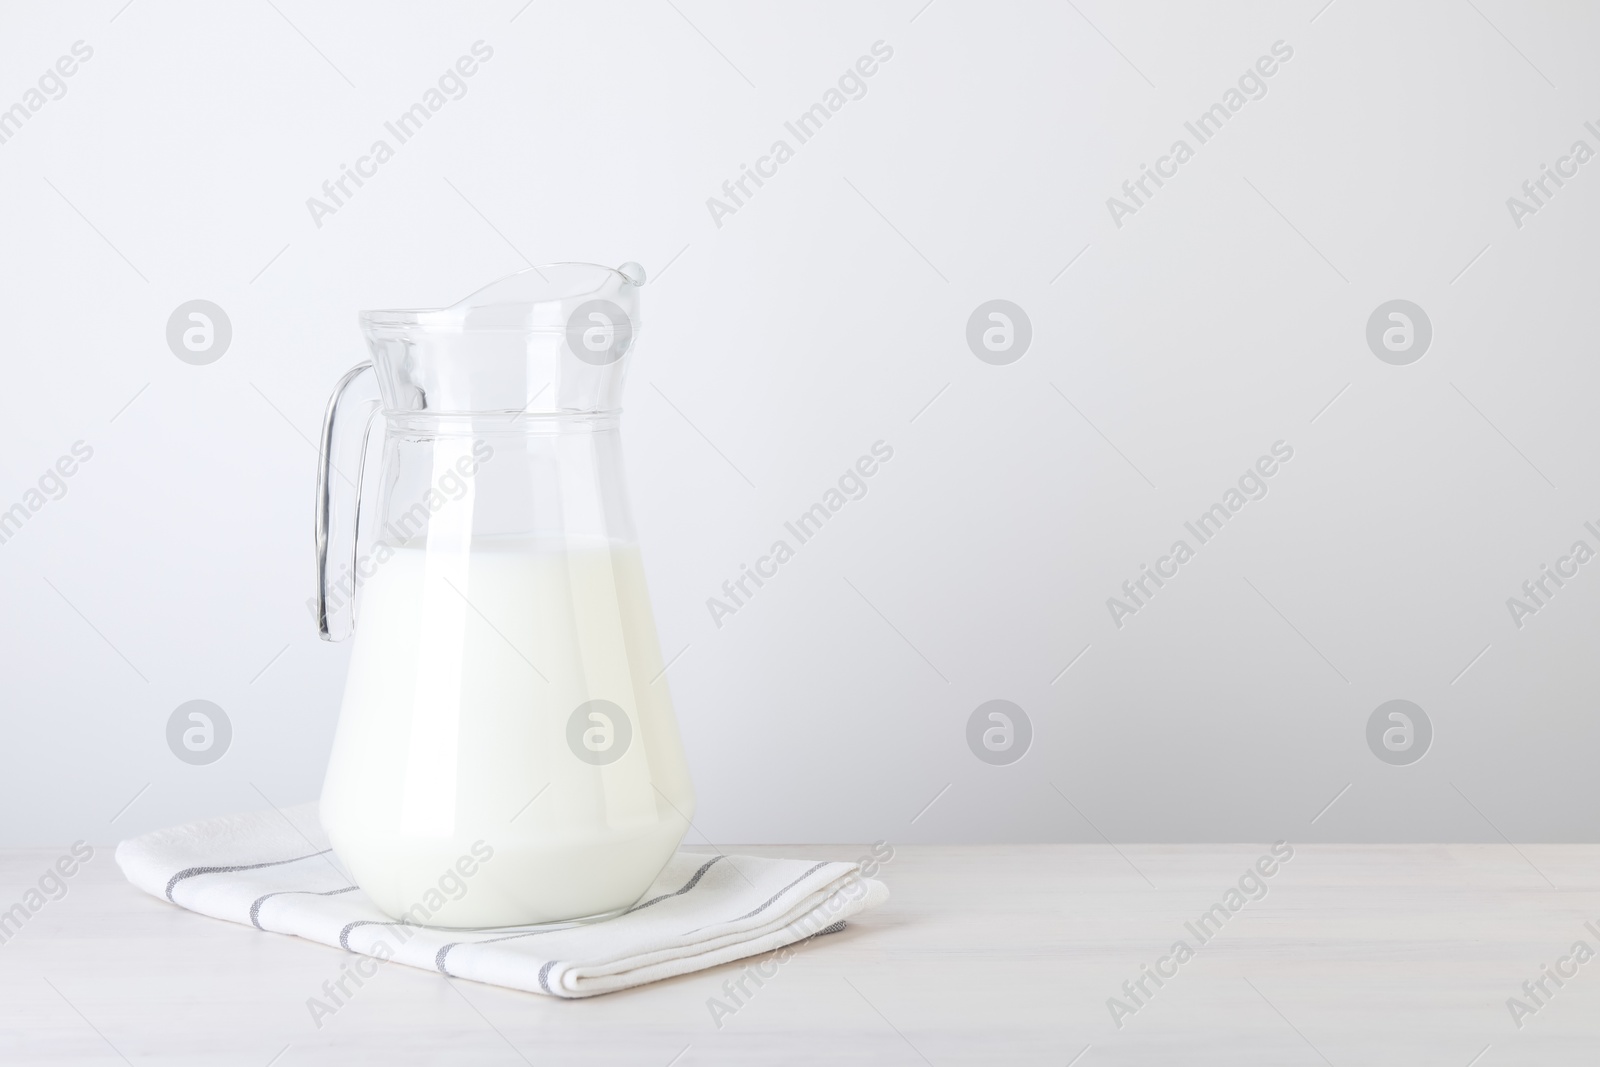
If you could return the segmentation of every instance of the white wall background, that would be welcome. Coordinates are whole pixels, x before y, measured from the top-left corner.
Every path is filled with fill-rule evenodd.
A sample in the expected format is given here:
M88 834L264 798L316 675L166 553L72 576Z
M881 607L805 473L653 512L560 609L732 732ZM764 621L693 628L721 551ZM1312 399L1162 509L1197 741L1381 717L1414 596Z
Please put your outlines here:
M624 424L630 479L666 655L698 790L698 830L714 841L1595 839L1598 562L1516 628L1505 600L1600 521L1593 302L1600 162L1590 163L1519 229L1505 201L1600 122L1599 11L1576 4L1467 0L1137 5L957 2L761 6L688 0L612 3L341 4L111 0L0 10L0 108L16 102L80 39L94 55L0 150L4 405L0 509L15 503L79 439L94 457L0 549L5 729L0 844L106 841L176 821L317 795L349 650L317 641L307 614L315 430L330 386L361 355L357 309L446 303L531 261L639 259L652 273ZM1296 450L1270 487L1120 630L1104 603L1278 439ZM745 609L716 629L704 603L879 438L895 458ZM314 227L306 202L480 38L495 56L337 215ZM1279 40L1294 57L1138 214L1114 226L1106 203ZM715 226L705 203L881 39L894 58L734 216ZM235 734L225 758L200 768L175 760L163 735L173 708L198 697L226 708ZM964 740L968 715L996 697L1017 702L1033 721L1032 749L1009 767L980 763ZM1367 717L1395 697L1424 707L1436 734L1421 762L1391 767L1367 749ZM234 340L213 365L180 363L163 336L172 309L201 297L227 310ZM1367 316L1396 297L1424 307L1435 335L1421 361L1392 367L1367 348ZM994 297L1025 308L1034 338L1020 362L992 367L966 347L968 315Z

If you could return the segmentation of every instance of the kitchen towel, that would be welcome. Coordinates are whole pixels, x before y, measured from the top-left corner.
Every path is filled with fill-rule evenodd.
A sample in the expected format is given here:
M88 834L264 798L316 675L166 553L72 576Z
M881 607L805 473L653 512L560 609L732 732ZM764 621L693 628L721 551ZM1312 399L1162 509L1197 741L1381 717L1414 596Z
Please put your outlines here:
M843 926L846 919L888 898L882 882L864 876L858 863L676 853L641 900L625 914L603 922L553 929L518 928L451 930L393 921L366 898L334 855L317 820L315 803L292 808L218 818L153 832L120 843L115 859L130 882L152 895L201 914L450 975L557 997L578 998L619 990L766 952ZM370 976L377 965L356 966L356 974Z

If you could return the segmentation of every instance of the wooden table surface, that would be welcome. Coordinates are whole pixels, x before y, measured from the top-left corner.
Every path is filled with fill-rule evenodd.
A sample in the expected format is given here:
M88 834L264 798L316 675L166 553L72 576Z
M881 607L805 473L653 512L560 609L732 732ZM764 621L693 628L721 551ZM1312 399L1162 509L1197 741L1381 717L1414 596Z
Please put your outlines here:
M0 947L0 1063L300 1066L327 1064L613 1064L643 1067L778 1063L909 1064L1175 1064L1493 1067L1600 1063L1600 962L1571 956L1576 941L1600 952L1600 845L1301 846L1268 877L1248 878L1266 846L901 846L881 875L893 892L889 903L801 950L727 1017L715 1020L709 1004L742 969L736 964L586 1001L559 1001L388 964L319 1029L305 1004L349 957L332 948L193 915L132 889L105 848ZM59 853L18 849L0 853L0 910L21 899ZM731 847L728 852L855 859L861 846ZM1190 930L1214 903L1224 906L1215 926ZM1170 974L1158 985L1143 974L1147 964ZM1577 972L1556 985L1540 968ZM1171 951L1180 939L1193 952L1180 963ZM1513 1018L1512 996L1531 1009Z

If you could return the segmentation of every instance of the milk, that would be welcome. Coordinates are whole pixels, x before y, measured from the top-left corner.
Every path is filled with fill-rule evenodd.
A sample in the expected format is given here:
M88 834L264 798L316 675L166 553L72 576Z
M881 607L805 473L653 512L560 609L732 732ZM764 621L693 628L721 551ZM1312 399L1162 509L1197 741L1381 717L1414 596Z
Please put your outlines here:
M473 927L552 922L611 913L635 903L674 852L694 813L694 799L671 706L638 550L617 542L479 538L463 544L410 542L379 564L362 589L347 685L321 804L321 818L336 853L366 894L386 913L437 926Z

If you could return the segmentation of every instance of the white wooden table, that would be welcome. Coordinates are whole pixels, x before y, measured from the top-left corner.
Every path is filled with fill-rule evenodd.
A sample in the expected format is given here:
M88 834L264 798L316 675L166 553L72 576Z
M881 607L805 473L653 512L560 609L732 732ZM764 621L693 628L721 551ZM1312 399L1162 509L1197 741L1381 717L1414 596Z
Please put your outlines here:
M1505 1003L1581 939L1600 952L1600 877L1600 846L1523 845L1304 846L1204 945L1188 928L1267 850L1258 846L1067 846L901 847L882 875L894 893L888 905L805 947L718 1028L707 1005L741 969L734 965L585 1001L559 1001L389 964L319 1030L305 1004L349 957L331 948L192 915L128 887L106 848L0 948L0 1064L274 1065L595 1063L654 1067L761 1063L928 1064L1178 1064L1493 1067L1600 1063L1600 959L1586 963L1517 1028ZM1181 938L1196 951L1175 972L1116 1027L1106 1001L1139 975ZM20 899L58 852L0 852L0 909ZM728 851L855 859L860 846L789 846Z

